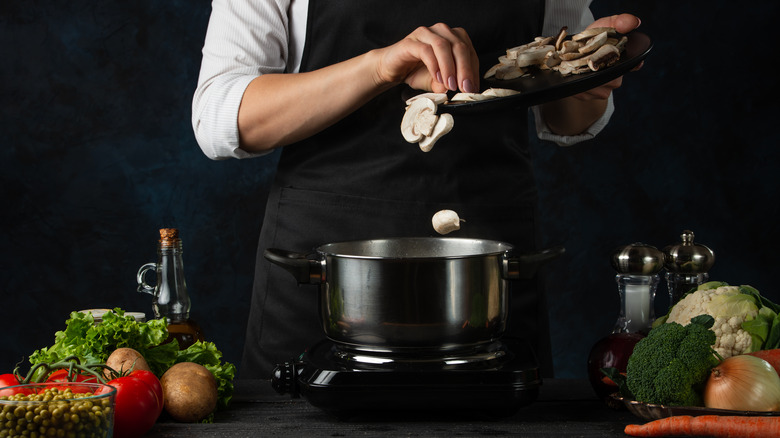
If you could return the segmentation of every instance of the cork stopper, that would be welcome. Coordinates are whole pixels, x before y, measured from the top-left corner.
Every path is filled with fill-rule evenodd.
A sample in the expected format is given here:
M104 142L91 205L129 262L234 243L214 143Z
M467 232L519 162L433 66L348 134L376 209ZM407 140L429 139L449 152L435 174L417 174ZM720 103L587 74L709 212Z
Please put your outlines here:
M159 242L161 247L171 247L175 246L180 245L181 241L179 237L178 229L174 228L163 228L159 230L160 234L160 240Z

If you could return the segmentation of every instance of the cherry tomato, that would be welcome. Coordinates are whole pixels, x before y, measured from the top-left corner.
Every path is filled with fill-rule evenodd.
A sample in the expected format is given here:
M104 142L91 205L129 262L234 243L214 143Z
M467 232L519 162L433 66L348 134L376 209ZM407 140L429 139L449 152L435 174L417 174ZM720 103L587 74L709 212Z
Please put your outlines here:
M19 385L21 384L15 375L10 373L0 375L0 389L0 396L9 396L21 393L24 394L32 394L34 391L28 388L4 388L6 387Z
M46 381L48 383L58 383L77 382L98 383L97 379L93 376L88 376L74 372L69 380L68 375L68 369L57 369L49 375ZM81 388L71 386L70 388L73 393L83 393L90 392L93 390L87 387ZM62 390L66 388L66 386L55 386L55 388Z
M153 388L142 378L137 377L138 369L125 376L110 380L107 384L116 388L113 436L117 438L133 438L141 436L151 429L159 416L158 399ZM109 388L104 387L95 392L96 395L109 392Z

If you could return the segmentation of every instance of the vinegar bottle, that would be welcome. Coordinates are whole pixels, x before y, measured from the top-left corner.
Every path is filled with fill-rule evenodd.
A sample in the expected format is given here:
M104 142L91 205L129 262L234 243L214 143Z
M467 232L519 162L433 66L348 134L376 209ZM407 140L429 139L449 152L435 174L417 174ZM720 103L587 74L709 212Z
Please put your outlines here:
M615 368L621 373L625 374L628 361L635 345L650 331L654 319L654 298L660 278L659 273L664 267L665 254L652 246L636 243L617 249L612 255L612 265L617 271L616 280L620 297L620 308L618 318L611 333L597 341L592 348L588 358L588 377L596 395L611 407L618 409L622 406L618 401L611 398L611 394L618 391L618 385L601 372L601 368Z
M160 232L160 239L158 243L158 263L147 263L140 268L137 275L138 291L151 294L154 298L152 306L155 318L167 318L169 337L165 342L169 342L173 339L177 339L180 349L185 349L197 341L203 341L204 337L199 326L190 316L190 309L191 305L187 289L184 273L182 253L182 242L179 237L178 230L174 228L162 228ZM145 282L145 275L148 270L156 271L156 284L153 288Z

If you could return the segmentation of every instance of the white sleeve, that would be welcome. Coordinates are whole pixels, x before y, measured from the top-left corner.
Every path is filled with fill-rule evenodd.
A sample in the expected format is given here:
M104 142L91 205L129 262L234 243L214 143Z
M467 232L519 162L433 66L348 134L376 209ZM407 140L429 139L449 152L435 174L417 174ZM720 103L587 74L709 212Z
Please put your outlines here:
M267 73L280 73L285 71L288 61L289 9L291 0L214 0L202 52L203 56L199 77L192 104L192 124L196 139L203 152L211 159L246 158L263 154L251 154L239 148L239 138L237 122L238 110L243 95L249 83L260 75Z
M543 30L543 35L556 35L563 26L568 26L569 33L576 33L583 30L595 19L589 8L592 0L547 0L546 3ZM569 146L595 137L608 123L614 111L614 104L612 95L609 96L606 112L583 133L575 136L564 136L555 134L550 131L541 114L538 107L532 107L538 137L543 140L551 141L563 146Z

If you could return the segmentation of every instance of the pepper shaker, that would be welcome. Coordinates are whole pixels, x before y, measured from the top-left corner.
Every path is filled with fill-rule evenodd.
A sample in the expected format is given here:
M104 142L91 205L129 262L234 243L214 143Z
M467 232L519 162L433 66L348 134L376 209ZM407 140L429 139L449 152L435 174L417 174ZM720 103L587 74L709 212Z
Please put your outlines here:
M666 279L670 300L670 306L674 305L682 296L699 285L708 281L709 276L708 272L715 260L714 252L705 245L694 243L694 233L688 229L681 233L681 242L664 248L665 257Z

